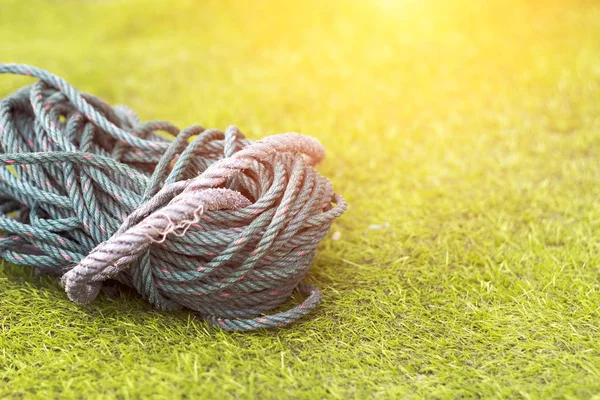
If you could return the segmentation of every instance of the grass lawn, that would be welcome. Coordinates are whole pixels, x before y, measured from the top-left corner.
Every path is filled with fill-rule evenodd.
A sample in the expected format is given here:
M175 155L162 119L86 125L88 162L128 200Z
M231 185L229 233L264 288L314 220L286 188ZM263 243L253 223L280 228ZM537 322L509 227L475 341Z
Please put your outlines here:
M241 334L219 331L187 312L161 313L132 296L115 299L103 297L85 307L70 303L55 278L34 276L32 271L5 264L0 269L0 398L217 398L304 399L373 398L600 398L600 205L600 7L594 1L356 0L277 2L273 1L61 0L0 0L0 60L34 64L64 77L80 90L93 93L113 104L127 103L145 119L167 119L182 127L195 123L222 129L234 123L252 138L293 130L315 136L328 148L328 158L319 168L351 205L321 246L308 281L323 289L324 302L310 317L289 328ZM0 96L4 96L33 80L0 75Z

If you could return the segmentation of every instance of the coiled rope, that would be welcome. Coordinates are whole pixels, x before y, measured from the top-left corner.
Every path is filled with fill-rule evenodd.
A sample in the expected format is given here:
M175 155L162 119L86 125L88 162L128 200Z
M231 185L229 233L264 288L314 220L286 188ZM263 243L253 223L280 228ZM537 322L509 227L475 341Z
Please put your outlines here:
M312 168L324 158L324 149L316 139L294 133L277 134L258 141L249 140L233 125L224 132L195 125L181 130L167 121L140 122L134 112L125 106L112 107L97 97L80 93L66 81L42 69L22 64L0 64L0 72L37 77L39 81L0 100L0 163L8 167L0 168L0 257L11 263L35 267L40 271L59 275L70 300L87 304L97 296L106 280L114 280L133 288L159 310L187 309L196 311L209 322L227 330L248 330L287 325L316 307L322 298L319 289L300 283L309 270L317 246L346 207L344 199L333 192L331 183ZM273 315L264 315L285 302L296 288L306 298L300 305Z

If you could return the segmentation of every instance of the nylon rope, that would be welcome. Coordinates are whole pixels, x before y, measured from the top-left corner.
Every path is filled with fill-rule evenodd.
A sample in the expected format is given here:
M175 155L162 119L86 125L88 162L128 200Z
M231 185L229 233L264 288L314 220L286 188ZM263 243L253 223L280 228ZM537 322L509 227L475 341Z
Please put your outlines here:
M316 139L295 133L276 134L257 141L248 140L234 125L223 131L195 125L181 130L167 121L142 122L128 106L111 106L95 96L79 92L65 80L37 67L20 64L0 64L0 74L15 74L39 78L37 82L0 99L0 187L0 256L7 262L35 268L37 272L59 275L69 299L79 303L90 303L108 282L116 282L134 289L158 310L190 309L198 313L205 320L224 329L239 331L288 325L314 309L322 299L319 289L301 282L308 272L319 242L323 240L334 221L347 207L345 200L333 191L332 184L313 168L325 157L324 148ZM305 298L299 305L274 314L267 314L288 300L296 288Z

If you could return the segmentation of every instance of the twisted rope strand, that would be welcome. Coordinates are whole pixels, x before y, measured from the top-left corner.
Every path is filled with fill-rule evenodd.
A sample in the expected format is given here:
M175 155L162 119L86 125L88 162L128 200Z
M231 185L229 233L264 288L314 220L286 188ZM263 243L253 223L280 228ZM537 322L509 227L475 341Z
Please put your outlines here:
M0 73L37 77L39 81L0 100L0 166L0 207L0 257L9 262L34 267L37 271L59 275L70 300L86 304L96 297L107 280L115 280L138 291L152 305L163 310L186 308L197 312L206 320L226 330L248 330L288 325L319 305L321 294L317 288L300 283L309 271L317 246L347 206L343 198L334 193L331 183L312 168L325 158L324 147L313 138L292 133L270 136L257 141L248 140L234 125L223 131L194 125L180 131L174 124L162 121L141 122L134 112L125 106L112 107L97 97L80 93L65 80L36 67L19 64L0 64ZM273 315L264 315L287 300L295 288L306 298L299 305Z

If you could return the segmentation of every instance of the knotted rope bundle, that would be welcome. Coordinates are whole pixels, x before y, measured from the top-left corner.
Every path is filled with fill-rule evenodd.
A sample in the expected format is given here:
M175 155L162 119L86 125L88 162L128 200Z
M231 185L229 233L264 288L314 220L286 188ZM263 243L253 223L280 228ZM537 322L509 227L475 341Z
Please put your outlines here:
M0 256L8 262L35 267L46 273L60 274L69 299L86 304L97 296L106 280L114 280L138 290L142 297L161 310L192 309L210 322L228 330L246 330L286 325L315 308L322 298L319 289L300 283L309 270L317 245L328 232L334 219L344 212L346 205L342 197L334 193L330 182L312 168L324 158L324 148L315 139L290 132L256 141L247 140L235 126L223 131L195 126L180 130L170 123L160 121L141 123L131 110L123 106L111 107L97 97L80 93L63 79L35 67L17 64L0 64L0 72L38 77L39 81L0 100L0 163L10 167L0 168ZM306 298L300 305L274 315L263 315L286 301L296 287Z

